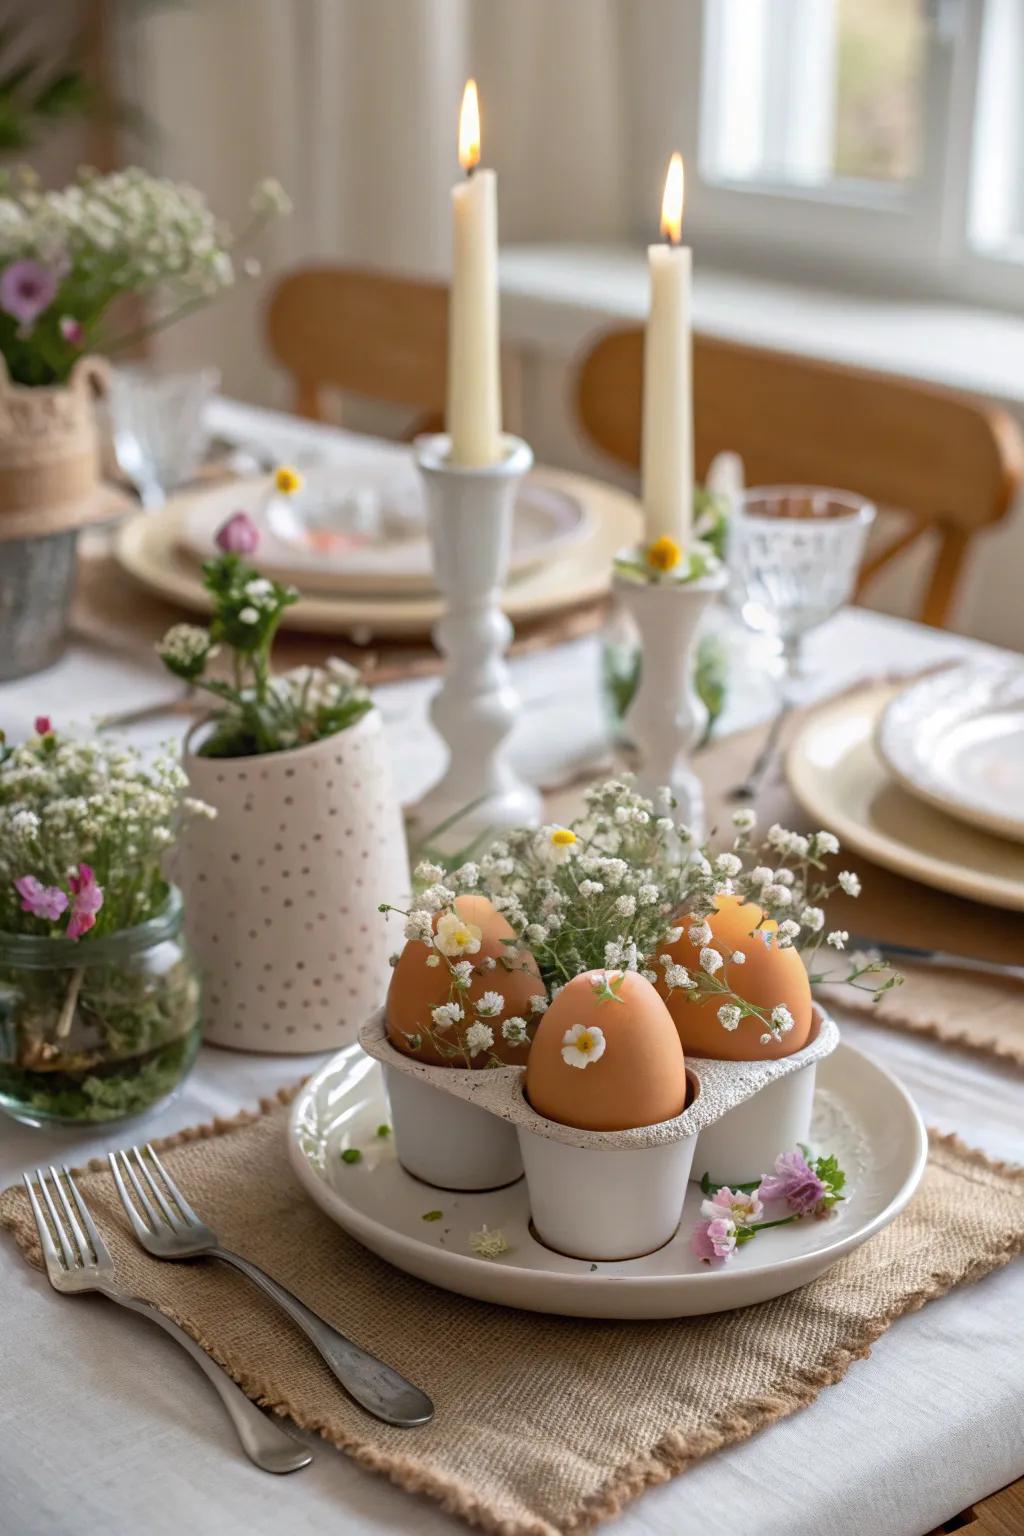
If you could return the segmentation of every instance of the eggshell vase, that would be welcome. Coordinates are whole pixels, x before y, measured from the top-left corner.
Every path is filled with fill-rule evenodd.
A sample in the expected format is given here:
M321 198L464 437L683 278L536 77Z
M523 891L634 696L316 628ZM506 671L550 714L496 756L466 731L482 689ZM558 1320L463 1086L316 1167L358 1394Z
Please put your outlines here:
M191 793L215 807L217 818L188 821L174 859L176 878L185 895L187 933L203 975L204 1037L212 1043L245 1050L302 1053L339 1048L353 1041L363 1021L382 1001L389 979L389 938L377 908L383 900L403 905L411 886L401 813L394 795L380 717L374 709L346 730L299 749L242 758L207 758L195 754L206 725L198 725L188 738L184 763Z

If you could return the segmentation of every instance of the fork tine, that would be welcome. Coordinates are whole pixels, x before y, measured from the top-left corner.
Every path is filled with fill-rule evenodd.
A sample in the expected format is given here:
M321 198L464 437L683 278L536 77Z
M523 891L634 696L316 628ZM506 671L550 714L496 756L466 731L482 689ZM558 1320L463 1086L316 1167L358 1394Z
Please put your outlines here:
M41 1169L36 1169L36 1176L42 1194L51 1218L65 1266L69 1271L78 1267L77 1258L73 1257L55 1206L47 1185L45 1171Z
M104 1264L110 1261L109 1252L78 1189L73 1177L67 1166L63 1165L62 1170L88 1237L94 1256L99 1264Z
M152 1204L135 1171L129 1153L122 1151L121 1156L122 1165L129 1178L149 1220L151 1231L159 1231L162 1225L161 1220Z
M52 1268L63 1270L62 1261L54 1242L47 1222L35 1192L30 1176L26 1173L23 1178L39 1237L44 1260L48 1271Z
M122 1204L136 1236L144 1246L146 1237L151 1236L150 1229L138 1212L122 1176L120 1158L124 1155L112 1152L108 1156L108 1160Z
M82 1265L89 1264L91 1259L89 1244L65 1193L61 1180L54 1165L49 1165L49 1170L53 1184L70 1228L73 1242L77 1250L77 1258Z
M145 1149L162 1178L171 1196L187 1223L198 1226L202 1224L201 1220L187 1201L174 1181L165 1168L151 1144L147 1142Z
M185 1225L180 1216L171 1208L157 1182L148 1168L139 1148L135 1146L132 1150L137 1165L159 1206L168 1225L175 1231L182 1231Z

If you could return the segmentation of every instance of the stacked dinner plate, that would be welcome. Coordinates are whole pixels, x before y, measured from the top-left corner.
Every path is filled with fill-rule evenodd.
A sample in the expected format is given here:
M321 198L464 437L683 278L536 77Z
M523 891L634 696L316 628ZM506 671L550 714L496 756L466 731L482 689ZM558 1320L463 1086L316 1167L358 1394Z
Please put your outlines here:
M1010 657L968 662L920 678L904 688L877 687L836 700L814 712L790 752L787 767L792 790L809 813L874 862L932 886L999 907L1024 911L1024 662Z
M269 475L234 478L175 496L163 509L135 516L120 531L116 554L124 568L157 594L202 613L210 609L201 581L201 562L213 553L216 529L235 511L246 510L260 528L261 543L254 561L264 573L299 587L301 600L286 611L284 623L291 628L335 634L360 643L393 637L425 638L442 611L433 573L420 480L408 447L349 436L336 453L309 466L302 491L288 499L273 493ZM503 604L514 624L527 624L594 601L609 589L614 552L638 537L638 510L633 498L613 488L569 474L538 468L524 482L515 507L509 577Z

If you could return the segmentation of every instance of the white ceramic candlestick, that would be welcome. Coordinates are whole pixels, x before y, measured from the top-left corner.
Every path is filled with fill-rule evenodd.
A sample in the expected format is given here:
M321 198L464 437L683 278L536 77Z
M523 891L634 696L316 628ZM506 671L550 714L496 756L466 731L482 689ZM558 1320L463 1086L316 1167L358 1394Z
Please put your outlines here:
M638 788L652 798L662 786L668 786L678 800L678 817L690 827L698 843L706 836L702 787L688 760L707 726L707 710L694 689L698 621L710 601L724 588L727 578L723 570L694 581L636 581L617 576L615 583L616 596L632 617L640 636L642 653L640 682L625 721L639 756Z
M447 663L444 680L431 705L431 719L448 746L449 760L444 776L415 809L416 837L445 852L459 852L486 831L540 823L540 796L514 773L504 747L519 709L504 657L513 629L499 605L507 570L513 508L517 485L534 460L528 444L509 435L502 439L502 456L492 464L475 468L450 462L451 438L442 434L416 440L417 462L425 483L435 576L447 609L433 633ZM430 833L456 816L452 826L434 838Z

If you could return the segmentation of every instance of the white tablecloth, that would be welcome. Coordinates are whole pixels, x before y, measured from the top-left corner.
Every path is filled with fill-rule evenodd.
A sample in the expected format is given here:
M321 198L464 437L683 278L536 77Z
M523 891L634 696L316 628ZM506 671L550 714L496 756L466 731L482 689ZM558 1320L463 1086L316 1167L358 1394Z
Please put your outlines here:
M452 1533L457 1525L433 1505L411 1498L318 1442L314 1466L278 1481L252 1468L239 1453L219 1405L186 1357L153 1327L94 1298L59 1299L5 1239L0 1245L0 1534L63 1536L94 1531L110 1536L263 1536L312 1536L324 1532ZM820 1536L824 1532L919 1536L970 1502L1024 1474L1020 1350L1024 1271L1018 1266L951 1294L897 1323L846 1377L798 1414L645 1495L612 1526L618 1536L698 1536L717 1529L739 1536ZM998 1158L1023 1159L1020 1076L978 1059L873 1026L849 1021L844 1036L898 1072L931 1124L955 1132ZM163 1115L123 1132L90 1137L33 1131L0 1119L0 1184L51 1158L75 1163L115 1145L229 1114L306 1071L320 1058L268 1058L205 1049L182 1095ZM515 744L520 764L540 783L601 749L596 642L584 641L513 664L524 706ZM79 643L51 673L0 688L0 728L17 738L42 711L59 722L146 701L165 688L154 662ZM829 691L858 676L916 666L979 646L857 610L825 627L816 650ZM424 713L433 683L414 682L380 689L401 795L412 800L440 770L442 755ZM748 723L770 708L771 691L753 675L736 681L729 710L732 725ZM181 727L167 721L146 727L145 738L158 739Z

